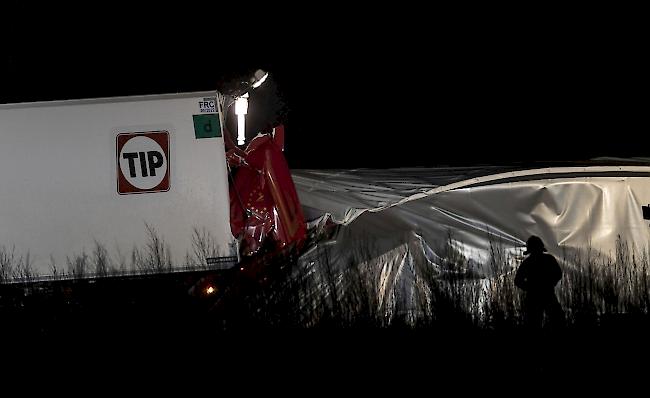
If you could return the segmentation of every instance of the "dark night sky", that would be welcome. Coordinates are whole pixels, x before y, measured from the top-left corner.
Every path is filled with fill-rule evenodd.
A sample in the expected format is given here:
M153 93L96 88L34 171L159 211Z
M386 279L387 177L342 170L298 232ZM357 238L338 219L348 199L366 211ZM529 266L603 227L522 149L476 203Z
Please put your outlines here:
M533 160L581 160L598 156L647 156L650 151L642 144L648 131L647 112L648 75L647 40L632 24L610 25L601 21L589 27L568 22L563 25L543 22L529 29L526 19L516 24L437 24L420 19L402 27L380 20L359 24L354 18L307 30L296 26L275 27L267 34L246 36L244 43L263 42L256 50L238 48L225 32L218 46L196 39L194 31L156 36L142 32L105 36L90 43L73 32L64 39L42 40L28 47L17 41L4 48L0 61L0 102L13 102L212 90L230 79L261 67L272 72L280 99L285 104L279 117L287 124L287 158L292 168L319 167L386 167L489 163L493 164Z

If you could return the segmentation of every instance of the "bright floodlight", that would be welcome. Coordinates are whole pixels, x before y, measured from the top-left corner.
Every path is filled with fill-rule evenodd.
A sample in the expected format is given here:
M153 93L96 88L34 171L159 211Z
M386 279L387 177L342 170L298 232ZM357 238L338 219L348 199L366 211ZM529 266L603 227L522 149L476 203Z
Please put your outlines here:
M254 78L254 82L252 85L253 88L257 88L263 84L268 77L268 72L264 72L264 71L260 69L255 72Z
M206 289L206 293L208 294L212 294L215 290L214 287L210 286Z
M238 119L238 131L237 144L240 145L244 145L245 141L245 115L237 115Z
M235 114L237 115L238 123L238 138L237 136L238 145L243 145L245 142L245 115L247 114L248 106L248 92L242 96L237 98L235 102Z

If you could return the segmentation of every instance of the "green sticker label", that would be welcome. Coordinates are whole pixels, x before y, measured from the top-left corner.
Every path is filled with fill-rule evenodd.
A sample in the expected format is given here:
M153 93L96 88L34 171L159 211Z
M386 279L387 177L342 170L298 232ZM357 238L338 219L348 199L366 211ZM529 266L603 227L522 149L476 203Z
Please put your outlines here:
M193 115L193 119L195 135L196 139L209 138L221 137L221 130L219 118L218 114L203 114L199 115Z

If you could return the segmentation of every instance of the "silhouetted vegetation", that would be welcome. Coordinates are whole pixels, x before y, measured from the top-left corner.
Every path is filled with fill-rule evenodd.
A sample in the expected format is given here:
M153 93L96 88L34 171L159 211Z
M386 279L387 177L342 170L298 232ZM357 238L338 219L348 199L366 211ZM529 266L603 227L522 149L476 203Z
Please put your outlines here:
M380 337L396 344L406 334L411 344L424 344L430 351L438 342L445 341L444 348L471 355L474 350L504 348L504 362L525 344L530 335L523 327L521 292L514 286L513 279L521 252L493 243L485 269L489 270L490 278L479 275L451 237L436 248L437 258L424 255L421 240L408 241L385 255L375 257L371 241L360 243L358 251L342 264L326 246L314 246L308 254L301 257L291 250L280 257L267 255L228 270L210 270L205 261L217 250L208 243L207 233L194 230L195 251L185 257L193 262L186 272L166 273L171 267L168 249L153 228L149 228L150 242L143 250L133 249L129 268L140 273L123 273L125 261L111 259L102 245L97 242L90 255L83 253L68 259L66 273L52 263L54 279L44 281L31 281L25 277L33 276L28 255L19 256L10 248L0 247L0 274L5 282L0 287L0 312L4 325L2 333L12 338L60 341L71 337L101 341L127 335L145 339L172 340L186 338L207 342L238 336L289 334L304 333L308 336L337 336L354 345L371 344L359 335ZM547 358L535 366L547 369L558 355L558 350L582 350L564 366L578 363L576 358L591 358L593 345L613 340L627 345L649 330L649 256L619 239L615 255L609 257L590 247L558 258L564 275L556 290L567 317L560 328L540 330L542 345L532 351ZM602 364L604 354L592 364ZM8 284L9 276L21 278Z

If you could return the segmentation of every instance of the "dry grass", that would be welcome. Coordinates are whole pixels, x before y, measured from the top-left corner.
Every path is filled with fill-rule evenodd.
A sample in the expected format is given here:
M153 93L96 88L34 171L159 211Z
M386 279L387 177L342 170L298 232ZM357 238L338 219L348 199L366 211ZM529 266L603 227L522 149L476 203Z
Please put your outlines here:
M487 263L481 268L490 270L491 277L485 278L473 271L473 265L459 252L457 242L450 236L435 249L435 261L423 254L422 240L410 240L387 255L376 257L371 239L358 242L356 251L342 260L325 246L317 246L301 260L295 252L280 258L266 258L256 265L258 273L250 274L231 271L221 278L218 293L204 300L189 312L210 320L213 328L235 330L255 328L275 329L352 330L380 329L494 331L516 330L522 327L521 293L513 284L517 264L512 249L493 243ZM570 329L647 323L650 303L649 254L637 252L631 245L619 240L614 257L605 256L590 248L558 258L565 276L555 290L566 315L566 327ZM97 241L90 254L82 253L67 259L67 269L63 270L52 262L51 270L56 279L66 277L76 279L128 274L134 272L147 275L163 274L172 267L169 247L153 228L146 226L150 241L143 249L133 248L129 264L122 255L112 259L103 245ZM33 277L29 254L20 256L11 248L0 247L0 281L19 278L26 283ZM197 228L194 232L194 252L185 256L193 270L207 270L207 258L219 253L208 233ZM112 297L108 295L103 306L110 307ZM31 295L39 295L38 290L32 288ZM82 303L83 296L74 299Z
M517 265L511 249L493 243L488 261L482 269L489 269L492 277L479 277L450 239L436 252L442 255L436 265L422 255L422 250L412 242L403 245L403 249L388 256L373 258L371 247L365 246L342 264L327 248L320 248L309 256L309 261L278 261L265 265L268 269L283 269L271 277L272 283L254 284L251 290L236 292L246 304L246 316L237 319L246 328L249 323L276 328L388 328L392 327L416 329L513 330L523 326L522 293L513 283ZM630 245L619 240L615 256L607 257L589 248L558 259L564 275L555 291L565 312L565 325L568 329L603 325L614 320L631 319L645 321L648 317L650 299L648 253L637 253ZM261 277L269 281L269 274Z

